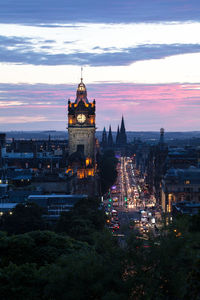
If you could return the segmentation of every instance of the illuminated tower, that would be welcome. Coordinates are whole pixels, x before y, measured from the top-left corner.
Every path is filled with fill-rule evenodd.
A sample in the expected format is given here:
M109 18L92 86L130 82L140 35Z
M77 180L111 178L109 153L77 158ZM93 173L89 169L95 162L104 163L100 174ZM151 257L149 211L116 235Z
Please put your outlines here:
M84 159L89 159L91 165L94 163L95 149L95 129L96 131L95 124L95 99L91 104L87 98L87 92L85 84L84 85L83 80L81 77L81 81L78 86L76 94L76 99L73 104L69 99L68 104L68 128L69 150L69 155L78 152L86 158Z

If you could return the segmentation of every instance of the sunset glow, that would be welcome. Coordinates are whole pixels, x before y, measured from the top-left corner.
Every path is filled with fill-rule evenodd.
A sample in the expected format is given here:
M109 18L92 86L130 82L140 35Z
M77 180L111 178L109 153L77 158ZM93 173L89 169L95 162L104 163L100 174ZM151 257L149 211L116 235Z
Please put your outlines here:
M171 131L182 130L199 130L200 118L200 39L199 35L200 29L199 7L194 0L190 1L186 8L185 1L167 1L163 7L160 1L144 0L146 11L144 15L142 4L137 1L118 1L118 6L104 1L91 7L86 1L81 13L74 8L78 5L71 2L67 5L61 0L62 7L51 2L47 13L42 3L40 9L45 11L42 15L33 2L28 3L23 0L22 5L24 9L19 16L18 7L6 4L0 14L1 19L0 34L0 111L1 130L12 130L14 122L16 130L65 130L67 117L66 112L66 102L68 98L74 99L77 86L80 81L80 70L83 65L83 78L88 90L89 98L97 100L97 125L99 130L111 124L115 131L123 112L128 130L158 130L162 126ZM104 14L99 14L104 8ZM38 11L35 15L31 11Z

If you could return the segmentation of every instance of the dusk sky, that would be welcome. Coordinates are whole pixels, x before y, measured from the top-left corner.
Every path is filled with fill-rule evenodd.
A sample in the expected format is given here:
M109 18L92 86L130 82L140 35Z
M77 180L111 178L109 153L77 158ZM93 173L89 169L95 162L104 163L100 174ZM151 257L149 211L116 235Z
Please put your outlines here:
M81 75L81 66L83 66L83 80L87 88L89 101L96 99L97 107L97 129L101 130L110 124L115 132L123 114L125 119L126 130L134 131L158 131L162 126L168 131L183 131L200 130L200 0L84 0L0 0L0 131L21 130L66 130L67 118L67 99L74 100L76 91Z

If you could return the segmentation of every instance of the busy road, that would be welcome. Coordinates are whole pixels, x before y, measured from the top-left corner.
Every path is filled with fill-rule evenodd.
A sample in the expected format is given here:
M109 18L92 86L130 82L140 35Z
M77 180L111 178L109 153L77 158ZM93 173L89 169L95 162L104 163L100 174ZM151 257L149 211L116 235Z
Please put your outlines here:
M146 238L147 233L157 234L158 230L158 226L159 220L160 215L157 210L155 200L153 196L149 194L148 189L145 184L144 180L140 175L138 170L136 169L134 161L134 157L124 157L120 156L118 159L119 162L117 167L118 175L115 185L112 186L109 192L106 196L104 201L107 218L107 224L111 231L116 235L126 235L132 230Z

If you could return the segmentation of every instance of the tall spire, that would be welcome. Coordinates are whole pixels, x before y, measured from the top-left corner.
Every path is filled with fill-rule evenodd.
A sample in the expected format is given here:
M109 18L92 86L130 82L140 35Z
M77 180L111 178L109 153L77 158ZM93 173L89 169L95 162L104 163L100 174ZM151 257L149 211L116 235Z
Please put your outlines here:
M108 147L113 147L113 138L112 134L111 125L109 127L108 141Z
M121 125L120 132L120 144L122 145L126 145L127 143L127 139L125 127L124 123L124 119L122 115Z
M119 124L118 126L116 138L116 145L119 145L120 143L120 135Z
M81 67L81 84L83 81L83 67Z
M105 127L104 127L102 135L102 142L101 143L103 148L106 148L107 146L107 135Z
M87 90L85 84L83 82L83 76L82 71L83 73L83 69L81 66L81 81L78 86L76 94L76 98L75 103L78 104L81 100L85 103L87 104L89 103L87 97Z
M120 133L125 133L125 128L123 114L122 117L121 124Z

